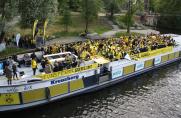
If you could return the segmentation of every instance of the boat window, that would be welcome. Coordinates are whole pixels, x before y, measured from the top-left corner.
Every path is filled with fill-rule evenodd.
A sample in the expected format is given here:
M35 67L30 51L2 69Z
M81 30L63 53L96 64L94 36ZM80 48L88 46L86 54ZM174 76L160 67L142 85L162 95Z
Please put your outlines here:
M52 59L62 58L60 56L60 55L55 55L53 56L49 57Z
M0 62L0 75L3 75L3 62Z

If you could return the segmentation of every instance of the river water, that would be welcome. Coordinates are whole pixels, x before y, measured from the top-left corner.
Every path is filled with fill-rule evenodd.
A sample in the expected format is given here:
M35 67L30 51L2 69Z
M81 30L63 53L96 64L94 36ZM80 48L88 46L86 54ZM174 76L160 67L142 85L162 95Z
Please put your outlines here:
M130 79L126 81L105 89L95 92L74 97L61 101L25 110L21 111L4 114L0 114L0 118L64 118L68 117L85 118L181 118L181 65L177 62L168 66L162 67L158 69L141 75Z

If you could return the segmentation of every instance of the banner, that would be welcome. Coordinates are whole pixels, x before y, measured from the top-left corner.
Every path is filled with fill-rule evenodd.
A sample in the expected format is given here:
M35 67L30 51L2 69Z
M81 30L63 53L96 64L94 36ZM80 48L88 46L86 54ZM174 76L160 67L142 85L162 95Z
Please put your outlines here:
M43 39L45 39L46 33L46 29L48 24L48 20L45 20L43 33Z
M143 69L144 69L144 61L142 62L137 63L135 67L135 71L137 71Z
M35 20L33 27L33 40L35 38L35 34L38 22L38 20Z
M19 94L17 93L14 93L10 94L0 94L0 106L3 105L11 105L20 104Z
M161 57L156 57L154 60L154 65L160 64L161 62Z
M167 53L168 52L172 52L173 51L173 47L172 46L168 47L159 49L146 52L140 53L138 55L139 58L142 58L155 56L161 54Z
M115 79L122 76L123 74L123 68L122 68L112 71L112 79Z
M59 72L55 72L50 74L42 74L35 76L42 79L47 80L60 77L62 76L66 76L71 75L73 74L82 72L88 70L92 70L98 68L98 64L97 63L93 64L87 66L74 68L65 70Z

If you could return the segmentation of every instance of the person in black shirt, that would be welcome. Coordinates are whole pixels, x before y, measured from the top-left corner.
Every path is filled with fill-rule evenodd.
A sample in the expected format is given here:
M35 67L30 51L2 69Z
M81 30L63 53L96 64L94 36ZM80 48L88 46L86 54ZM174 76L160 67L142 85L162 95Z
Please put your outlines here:
M16 64L13 64L12 68L13 74L13 80L15 80L15 78L18 79L17 71L17 67Z
M37 57L34 51L31 55L32 60L33 59L37 59Z

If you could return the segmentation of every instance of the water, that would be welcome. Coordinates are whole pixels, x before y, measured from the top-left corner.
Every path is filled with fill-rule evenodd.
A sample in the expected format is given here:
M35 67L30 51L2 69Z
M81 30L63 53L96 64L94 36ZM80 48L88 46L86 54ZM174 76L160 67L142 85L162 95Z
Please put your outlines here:
M15 118L13 117L20 118L64 118L69 117L74 118L72 117L79 118L181 118L181 66L178 62L165 67L161 68L141 75L137 77L135 77L130 80L118 84L108 88L103 89L103 90L91 93L82 95L57 102L46 105L40 106L34 108L12 113L4 114L0 115L1 118Z

